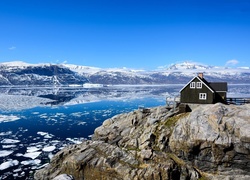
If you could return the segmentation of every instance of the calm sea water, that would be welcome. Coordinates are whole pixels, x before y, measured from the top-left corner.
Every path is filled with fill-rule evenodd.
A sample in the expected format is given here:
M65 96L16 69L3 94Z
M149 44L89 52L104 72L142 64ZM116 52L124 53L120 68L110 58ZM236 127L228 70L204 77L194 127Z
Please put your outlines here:
M55 153L64 147L70 144L79 143L85 139L91 138L95 128L101 125L103 121L117 114L128 112L143 107L152 107L166 104L166 97L176 97L182 85L170 85L166 86L114 86L97 89L71 88L65 87L61 88L43 87L35 87L31 88L15 87L10 88L6 87L0 88L0 179L33 179L34 172L48 163ZM241 85L239 86L230 86L229 93L232 96L248 96L250 85Z

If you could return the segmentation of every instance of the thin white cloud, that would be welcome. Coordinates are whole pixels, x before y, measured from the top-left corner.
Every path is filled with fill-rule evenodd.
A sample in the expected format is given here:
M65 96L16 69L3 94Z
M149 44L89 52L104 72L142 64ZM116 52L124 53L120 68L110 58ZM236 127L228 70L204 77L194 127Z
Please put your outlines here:
M13 46L7 49L11 50L15 50L16 48L17 47Z
M165 65L161 66L158 66L157 69L164 69L168 67L170 65Z
M226 66L234 66L238 64L240 62L238 60L234 59L230 60L229 59L226 63Z
M62 61L58 59L56 60L54 61L56 62L51 62L51 64L55 64L53 63L58 64L66 64L67 62L67 60Z

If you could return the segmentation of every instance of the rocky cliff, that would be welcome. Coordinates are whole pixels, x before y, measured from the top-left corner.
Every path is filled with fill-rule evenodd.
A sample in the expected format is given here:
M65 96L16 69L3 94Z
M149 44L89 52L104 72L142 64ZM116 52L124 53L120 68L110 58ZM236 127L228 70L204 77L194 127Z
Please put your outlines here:
M104 121L102 126L98 127L95 131L93 138L78 145L72 145L62 150L55 155L50 164L43 169L36 172L35 178L40 180L51 179L61 177L73 179L142 179L155 180L171 179L250 179L250 105L235 106L219 104L211 105L201 105L195 108L189 113L178 113L178 107L175 111L164 106L148 109L141 109L125 114L118 115ZM68 174L68 176L62 174Z

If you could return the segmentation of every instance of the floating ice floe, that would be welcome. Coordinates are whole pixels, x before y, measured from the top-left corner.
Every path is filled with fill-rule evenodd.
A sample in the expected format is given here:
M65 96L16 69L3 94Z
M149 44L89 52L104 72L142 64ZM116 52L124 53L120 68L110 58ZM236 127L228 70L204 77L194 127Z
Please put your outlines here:
M6 132L2 132L1 131L0 136L5 136L13 134L12 133L12 131L8 131Z
M5 162L1 164L0 165L0 170L4 170L17 165L19 164L19 161L15 160L10 160Z
M19 141L21 140L9 139L4 139L0 142L3 144L13 144L21 142Z
M9 122L19 120L20 118L16 116L12 115L0 115L0 123L5 122Z
M48 156L49 158L50 159L51 159L55 156L51 153L50 152Z
M93 135L88 135L88 138L92 138Z
M78 125L84 125L88 122L79 122Z
M14 176L12 177L16 177L14 178L18 177L18 173L16 173L12 175Z
M41 150L38 148L33 146L31 147L27 147L27 153L31 153L34 152Z
M4 157L8 156L14 152L12 151L3 150L1 151L0 152L0 157Z
M35 159L42 153L39 151L37 152L32 152L26 153L22 156L24 157L31 158L31 159Z
M36 133L39 135L44 136L48 134L47 132L42 132L40 131Z
M18 129L20 129L20 132L27 132L29 130L27 129L23 129L22 127Z
M83 116L82 115L82 112L76 112L74 113L69 114L72 116L79 117Z
M46 166L50 164L48 163L46 163L38 167L36 168L39 169L46 167Z
M67 116L63 113L56 113L54 116L55 118L62 117L60 116L65 117Z
M46 146L48 147L44 147L42 150L42 151L47 152L51 152L55 150L57 148L54 146Z
M20 157L24 155L20 153L18 153L14 155L17 157Z
M53 143L57 143L55 144L62 142L58 140L53 140L49 142Z
M22 161L21 164L24 165L37 165L41 164L41 160L37 159L33 159L35 160L30 160Z
M55 135L50 134L47 132L37 132L38 135L44 136L44 138L48 139L53 137Z
M84 139L85 141L85 138L72 138L74 139L70 138L66 138L66 140L73 142L75 144L81 144Z
M13 144L11 145L2 145L3 150L4 149L15 148L17 146Z
M14 173L21 172L23 170L20 168L16 169L13 170Z
M40 114L39 117L42 118L48 118L48 117L47 113L42 113L44 114Z

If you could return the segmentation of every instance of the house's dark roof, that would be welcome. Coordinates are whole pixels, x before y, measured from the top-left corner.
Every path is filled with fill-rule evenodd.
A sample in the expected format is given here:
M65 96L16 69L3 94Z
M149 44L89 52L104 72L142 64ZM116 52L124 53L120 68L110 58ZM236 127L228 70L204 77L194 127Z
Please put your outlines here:
M201 78L198 76L196 76L181 89L180 92L189 84L196 78L197 78L206 85L211 92L217 91L218 92L226 92L228 90L227 87L227 82L209 82L204 79L205 78Z
M215 91L219 92L220 90L220 92L223 91L223 92L228 90L227 87L227 82L210 82L206 81L203 77L202 80L202 81L210 87Z
M208 84L213 90L214 88L214 90L219 92L220 91L227 91L228 90L227 87L227 82L209 82Z

